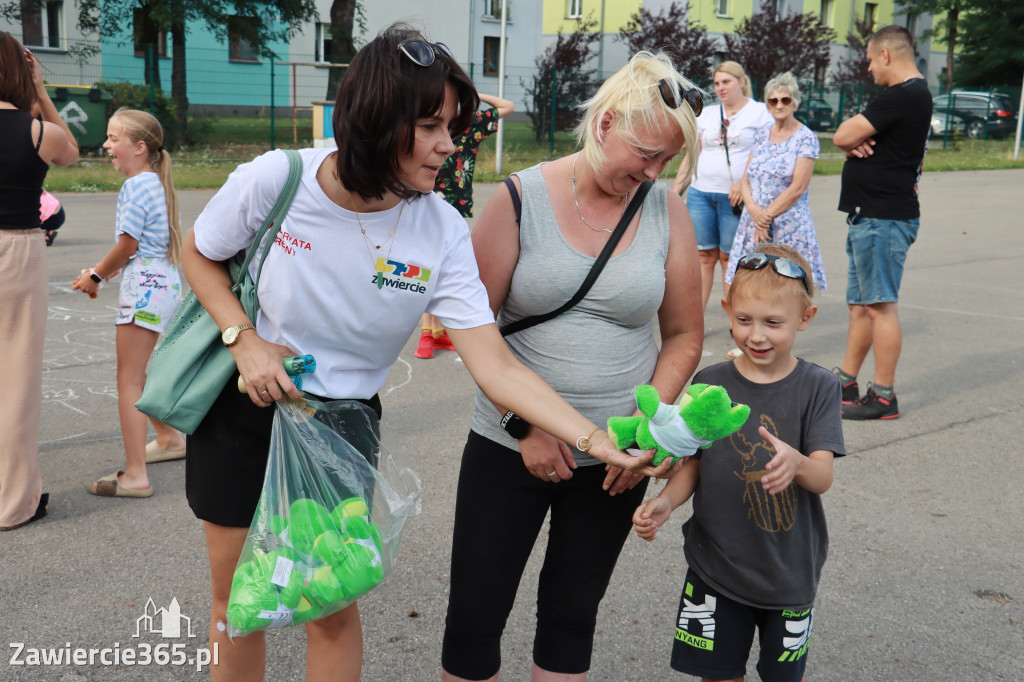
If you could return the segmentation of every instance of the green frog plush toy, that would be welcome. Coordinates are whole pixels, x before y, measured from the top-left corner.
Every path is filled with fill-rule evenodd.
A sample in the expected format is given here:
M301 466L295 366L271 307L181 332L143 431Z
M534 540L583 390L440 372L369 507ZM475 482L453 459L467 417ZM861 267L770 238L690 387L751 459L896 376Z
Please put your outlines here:
M628 417L613 417L608 420L608 432L619 450L635 446L644 450L656 449L651 465L657 466L670 456L675 462L709 446L714 441L735 433L747 420L750 410L747 405L733 403L724 387L704 384L694 384L687 388L678 407L662 403L656 389L648 384L635 387L634 392L641 415Z

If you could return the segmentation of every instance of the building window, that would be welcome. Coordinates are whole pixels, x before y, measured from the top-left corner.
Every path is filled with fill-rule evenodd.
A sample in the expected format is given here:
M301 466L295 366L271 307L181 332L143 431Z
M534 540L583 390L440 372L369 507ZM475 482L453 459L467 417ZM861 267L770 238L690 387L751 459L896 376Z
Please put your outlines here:
M137 8L133 14L134 56L145 57L150 45L156 45L156 56L162 58L167 57L167 37L165 32L154 24L147 25L146 16L142 10Z
M567 10L566 14L567 18L580 19L583 17L583 0L567 0Z
M24 45L28 46L61 49L61 44L63 17L63 2L59 0L48 0L44 2L39 2L35 0L22 0L21 4L22 22L22 40Z
M501 19L502 0L485 0L484 15L483 19L497 20ZM511 21L511 14L512 4L511 0L507 0L506 5L507 19ZM581 4L581 0L576 0L576 4ZM573 3L570 0L570 5Z
M314 61L319 62L329 62L332 54L332 39L331 24L327 23L317 23L314 50Z
M877 19L877 13L878 3L865 3L864 20L873 28Z
M729 17L729 0L715 0L715 12L717 16L722 17Z
M484 75L499 76L500 52L500 38L496 37L484 37L484 56L483 61L484 71Z
M253 44L246 36L254 36L258 29L258 20L253 17L233 16L228 19L229 43L229 61L259 62L258 55Z
M833 0L821 0L820 11L820 16L819 20L821 25L828 26L832 26L832 15L834 3Z

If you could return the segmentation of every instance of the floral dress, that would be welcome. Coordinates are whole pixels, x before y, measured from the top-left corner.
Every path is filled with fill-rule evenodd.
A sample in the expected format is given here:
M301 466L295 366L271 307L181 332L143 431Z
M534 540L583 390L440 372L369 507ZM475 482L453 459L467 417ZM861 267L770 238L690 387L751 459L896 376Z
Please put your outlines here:
M818 138L807 126L802 126L786 140L776 143L770 142L771 125L757 131L747 176L755 203L765 208L792 183L797 158L818 158L820 147ZM771 230L773 243L791 246L801 253L811 266L815 288L822 290L827 289L827 282L809 204L807 190L788 210L773 219ZM725 280L731 283L740 258L756 250L754 221L744 208L732 246Z
M479 144L484 138L497 131L499 118L495 107L483 112L476 112L474 120L466 131L453 137L454 151L446 160L439 171L435 189L440 192L445 201L453 206L465 217L471 217L473 204L472 181Z

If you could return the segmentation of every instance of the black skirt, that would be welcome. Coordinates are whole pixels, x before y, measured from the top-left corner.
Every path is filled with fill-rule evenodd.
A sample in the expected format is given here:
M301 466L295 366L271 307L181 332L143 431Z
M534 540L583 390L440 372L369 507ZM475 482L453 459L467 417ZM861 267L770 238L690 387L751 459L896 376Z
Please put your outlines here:
M223 526L249 528L260 498L268 459L275 407L262 408L255 405L247 394L237 391L237 373L232 376L195 432L186 438L186 494L189 505L199 519ZM379 419L383 411L378 394L367 400L355 399L374 410ZM367 452L363 454L375 466L375 453Z

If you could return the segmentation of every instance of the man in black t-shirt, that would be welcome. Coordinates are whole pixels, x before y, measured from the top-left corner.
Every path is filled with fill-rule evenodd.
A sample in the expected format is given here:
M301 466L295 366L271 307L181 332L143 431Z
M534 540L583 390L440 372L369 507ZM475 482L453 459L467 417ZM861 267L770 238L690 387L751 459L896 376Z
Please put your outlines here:
M903 342L897 307L898 293L907 251L917 236L920 215L917 188L930 129L932 97L914 62L913 36L903 27L891 25L877 31L868 42L869 71L878 85L887 88L870 102L863 112L843 122L835 133L834 144L846 152L847 159L843 169L839 209L848 214L847 251L850 263L846 298L850 311L850 324L846 351L842 366L835 371L843 386L843 419L891 419L900 416L894 391L895 370ZM869 351L874 349L875 379L861 398L856 377Z

